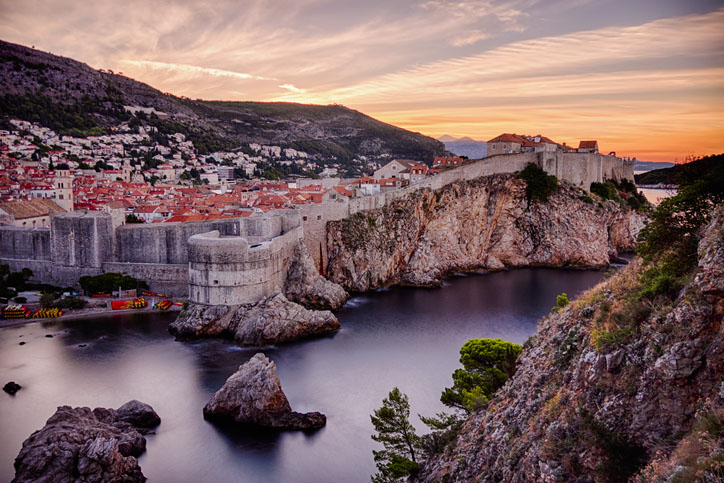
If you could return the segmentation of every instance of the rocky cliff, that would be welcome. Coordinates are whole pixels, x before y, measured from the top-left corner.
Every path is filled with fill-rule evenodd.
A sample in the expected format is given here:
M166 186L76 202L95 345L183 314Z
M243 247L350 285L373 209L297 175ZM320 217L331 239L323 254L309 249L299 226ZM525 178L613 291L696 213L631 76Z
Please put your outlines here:
M636 235L643 225L644 217L612 201L593 201L582 191L564 183L543 203L528 201L526 194L526 183L512 175L493 175L472 180L453 183L438 190L419 190L380 209L357 214L347 219L329 223L327 230L328 260L326 274L329 279L352 291L364 291L392 284L430 285L439 283L442 276L450 272L480 269L498 270L507 267L539 266L589 268L603 268L621 250L633 250Z
M724 211L721 207L699 242L697 271L673 300L665 303L640 303L636 297L643 269L639 261L630 265L617 274L581 296L576 302L541 320L537 333L525 344L515 375L492 399L488 408L470 416L452 445L428 462L419 479L427 481L623 481L632 476L638 481L721 481L724 476L724 327Z

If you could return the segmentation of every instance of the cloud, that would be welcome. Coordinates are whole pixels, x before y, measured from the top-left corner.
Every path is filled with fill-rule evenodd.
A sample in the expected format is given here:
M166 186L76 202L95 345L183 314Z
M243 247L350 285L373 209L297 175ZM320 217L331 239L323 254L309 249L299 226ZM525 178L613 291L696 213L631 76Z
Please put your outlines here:
M136 67L147 67L156 70L166 70L194 76L203 76L226 77L243 80L277 80L277 79L230 71L212 68L208 68L194 65L169 63L156 61L134 60L123 59L118 62L125 65L130 65Z
M455 38L449 43L454 46L457 47L472 45L482 40L490 38L491 36L490 34L483 32L479 30L474 30L469 32L464 36Z
M303 93L307 91L304 89L297 88L297 87L291 84L284 84L277 86L283 89L289 90L296 93Z

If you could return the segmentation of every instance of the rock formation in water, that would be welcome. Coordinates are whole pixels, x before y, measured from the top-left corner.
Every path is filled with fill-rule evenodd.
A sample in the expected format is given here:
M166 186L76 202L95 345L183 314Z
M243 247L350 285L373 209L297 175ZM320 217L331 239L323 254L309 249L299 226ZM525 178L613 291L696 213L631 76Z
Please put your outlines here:
M13 381L10 381L3 386L3 391L4 391L9 394L12 395L16 394L22 387L22 386Z
M515 375L492 399L487 409L474 413L463 426L455 441L441 454L428 461L419 479L429 481L625 481L633 474L637 481L720 481L724 473L722 458L724 441L724 214L721 207L699 243L696 273L672 301L646 305L635 298L643 269L638 260L581 296L576 302L541 320L536 334L525 344Z
M233 339L240 346L264 346L333 333L340 329L338 319L329 311L321 311L309 310L296 303L289 301L282 293L267 298L256 304L227 306L207 306L192 304L179 314L178 318L169 326L169 331L179 340L188 340L206 337L221 337Z
M438 284L445 273L478 269L498 270L507 267L541 266L558 267L594 268L606 267L619 250L633 250L637 232L643 227L643 216L612 201L590 202L590 194L565 183L543 203L527 201L526 183L512 175L493 175L472 180L455 182L438 190L419 190L380 209L359 213L347 219L328 223L327 231L328 260L326 274L329 279L352 291L365 291L392 284L431 285Z
M257 353L235 373L229 377L221 389L215 393L205 406L203 410L204 417L209 420L267 427L289 430L313 430L323 427L326 423L326 416L317 412L303 414L292 411L276 373L276 365L261 353Z
M16 473L13 482L39 482L58 483L84 481L93 482L119 481L128 482L146 481L136 458L146 450L145 434L160 423L160 419L149 405L131 400L117 410L102 408L91 409L86 407L76 408L61 405L42 429L33 433L23 444L14 464Z
M341 286L328 280L317 272L315 265L304 244L300 243L295 249L290 261L283 293L290 300L310 309L325 310L323 309L335 310L341 308L349 296Z

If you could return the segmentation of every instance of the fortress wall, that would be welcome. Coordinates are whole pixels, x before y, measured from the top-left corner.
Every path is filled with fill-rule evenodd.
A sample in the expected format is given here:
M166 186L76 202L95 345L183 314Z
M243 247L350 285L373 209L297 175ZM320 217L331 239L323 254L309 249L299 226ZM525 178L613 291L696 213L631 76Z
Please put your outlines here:
M111 260L113 255L113 229L110 216L104 213L96 212L83 213L79 212L60 213L51 218L51 232L50 241L52 261L57 265L69 267L90 268L100 269L103 262Z
M120 273L132 276L139 279L147 281L150 290L155 292L167 294L174 297L187 297L189 292L188 284L189 276L188 264L167 264L133 263L107 262L103 264L102 271L105 273L111 272Z
M224 237L217 231L196 235L189 239L189 301L206 305L233 305L253 303L281 291L285 280L289 261L296 246L300 241L303 233L300 226L286 233L251 248L246 239L238 236Z
M33 276L30 280L37 283L46 283L62 287L78 286L78 281L81 276L92 275L97 275L103 272L100 268L86 267L82 268L76 267L60 266L51 261L47 260L17 259L5 258L0 258L0 264L8 264L10 271L19 271L26 267L33 271Z
M29 228L4 226L0 228L0 256L9 259L50 260L51 256L50 243L50 228Z

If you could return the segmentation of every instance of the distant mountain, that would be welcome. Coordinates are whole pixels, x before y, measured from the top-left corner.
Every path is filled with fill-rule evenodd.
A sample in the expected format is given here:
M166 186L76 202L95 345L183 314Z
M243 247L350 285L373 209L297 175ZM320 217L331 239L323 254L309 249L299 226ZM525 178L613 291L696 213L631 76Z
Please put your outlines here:
M477 159L485 157L487 154L487 143L483 141L477 141L469 137L456 138L449 135L443 135L437 139L443 142L447 150L458 156L466 156L471 159Z
M674 165L668 168L652 170L647 172L635 175L635 180L637 184L643 185L658 184L660 183L677 185L685 182L689 184L706 176L711 176L711 173L724 173L724 154L708 156L685 164Z
M327 158L335 158L344 162L363 155L371 156L388 155L394 157L431 161L434 156L447 154L443 143L429 137L381 122L357 111L338 105L325 106L283 103L202 101L165 94L145 84L109 71L95 70L80 62L7 42L0 41L0 118L16 117L45 125L61 133L80 135L101 132L108 126L135 118L155 124L160 130L185 133L202 152L236 147L241 143L269 144L298 149ZM143 107L146 112L130 113L128 107Z
M667 168L675 166L675 163L665 162L654 162L640 161L636 161L635 165L634 167L635 171L648 171Z

